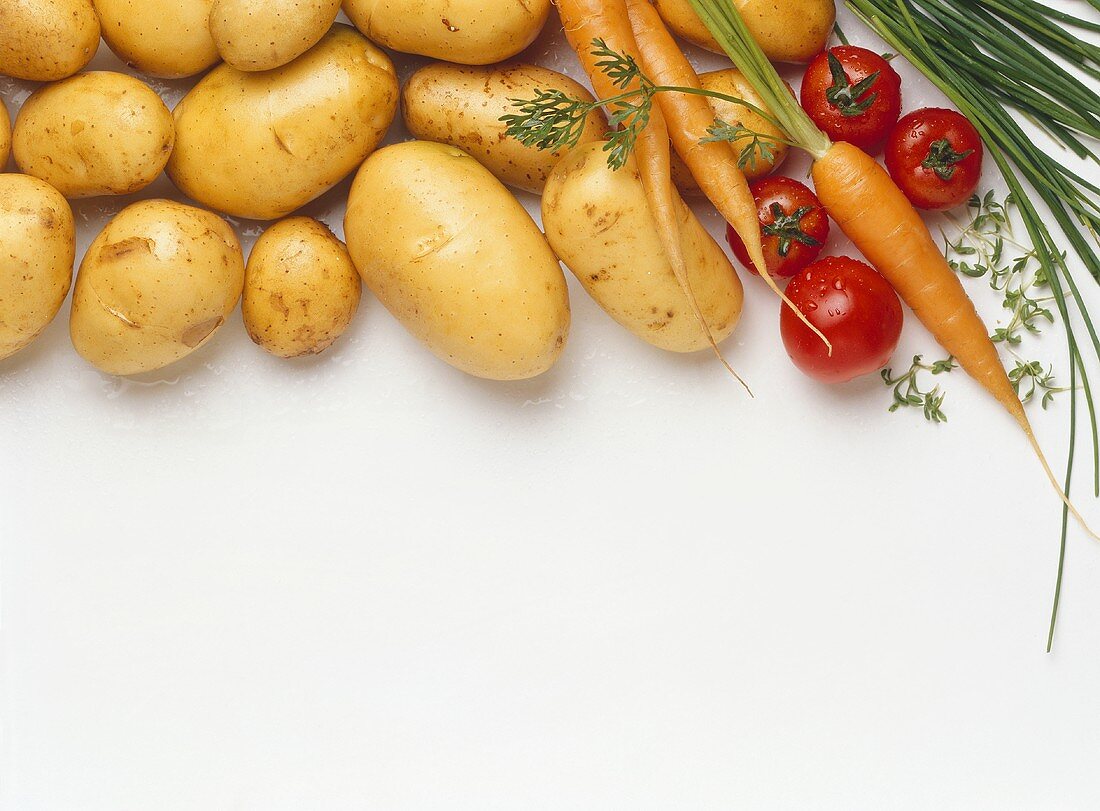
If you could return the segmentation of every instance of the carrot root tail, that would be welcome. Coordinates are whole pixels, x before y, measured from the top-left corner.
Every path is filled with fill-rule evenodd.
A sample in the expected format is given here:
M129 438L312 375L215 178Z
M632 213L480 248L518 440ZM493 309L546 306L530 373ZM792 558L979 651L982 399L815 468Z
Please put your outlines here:
M1019 416L1017 416L1033 450L1037 457L1051 485L1069 512L1089 537L1100 542L1100 536L1092 529L1087 521L1064 490L1053 471L1026 417L1021 420Z
M789 308L826 346L828 357L832 357L833 347L831 343L821 331L810 322L808 318L789 298L779 287L765 267L759 266L758 272L768 285L779 297L785 306Z

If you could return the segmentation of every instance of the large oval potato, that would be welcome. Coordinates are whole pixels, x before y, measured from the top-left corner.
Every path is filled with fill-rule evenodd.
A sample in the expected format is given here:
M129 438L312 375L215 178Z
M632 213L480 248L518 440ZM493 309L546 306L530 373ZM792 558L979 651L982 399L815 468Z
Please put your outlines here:
M75 231L73 215L68 203L60 193L42 181L25 175L0 174L0 360L9 357L32 342L56 316L70 288L75 257Z
M620 324L653 346L676 352L693 352L710 346L682 288L676 280L660 239L634 159L618 172L610 169L600 145L590 144L577 149L558 164L548 182L542 205L546 234L551 246L600 306ZM717 342L729 336L739 322L743 303L743 287L727 256L686 205L680 200L678 214L690 284L705 319Z
M390 58L347 25L336 25L313 49L284 67L260 73L243 72L224 64L212 71L189 92L175 109L177 142L166 171L182 192L203 204L235 216L264 220L279 219L326 192L358 167L379 144L396 113L399 86Z
M221 326L240 300L244 282L244 264L241 248L233 229L216 214L169 200L147 200L124 208L94 240L81 264L74 291L70 322L71 341L79 354L97 368L109 374L128 375L160 369L184 357L205 344Z
M42 82L59 80L77 73L89 63L98 49L100 38L100 21L90 0L3 0L0 4L0 73L16 78Z
M263 234L255 244L247 263L242 311L246 329L254 342L270 353L285 358L317 354L331 346L347 329L358 308L361 296L361 280L344 244L322 223L308 217L297 217L278 222Z
M225 62L243 71L261 71L281 67L307 51L320 40L333 24L340 10L340 0L214 0L210 15L210 30L219 53Z
M103 25L103 36L111 50L129 65L146 74L163 78L182 78L198 74L216 63L219 56L210 32L209 18L213 0L93 0Z
M777 126L758 112L748 107L721 99L707 98L717 119L732 125L740 124L748 130L762 134L761 144L750 150L751 158L741 167L750 182L761 178L775 171L786 158L790 147L782 140L786 137ZM766 104L740 71L732 68L698 75L704 89L743 99L764 110L770 111ZM672 177L681 193L690 196L698 196L702 192L687 166L674 151L672 157ZM737 154L752 146L752 138L747 136L732 142ZM760 146L766 147L767 152L763 151Z
M506 188L472 157L451 145L415 141L388 147L372 155L362 166L351 189L345 225L348 249L367 286L403 325L441 359L472 375L498 381L531 378L550 369L564 348L570 323L567 287L560 265L534 221Z
M26 100L17 118L13 140L15 160L21 171L43 179L69 198L132 193L151 184L165 167L174 143L174 122L171 113L153 90L137 79L124 74L109 72L87 72L41 88Z
M3 172L10 154L11 142L11 127L9 115L2 99L0 99L0 172Z
M528 147L505 134L508 126L499 119L517 111L509 99L533 99L537 90L558 90L575 99L587 102L593 101L591 94L581 85L561 73L535 65L515 63L489 67L464 66L436 61L419 70L408 79L402 92L404 120L411 134L418 139L447 143L462 149L477 159L505 184L540 195L551 170L564 153ZM592 111L581 136L581 143L602 139L608 129L601 112Z
M361 32L377 43L395 50L468 65L487 65L511 58L529 46L542 30L549 16L551 0L344 0L343 10Z
M806 63L823 50L833 29L836 17L835 0L734 0L749 30L771 61ZM654 0L654 4L671 30L695 45L719 53L724 51L699 18L688 0Z

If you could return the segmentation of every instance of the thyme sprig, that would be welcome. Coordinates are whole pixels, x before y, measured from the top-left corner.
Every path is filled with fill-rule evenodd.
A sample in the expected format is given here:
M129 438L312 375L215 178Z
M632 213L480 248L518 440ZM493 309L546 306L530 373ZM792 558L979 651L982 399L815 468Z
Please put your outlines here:
M921 355L915 355L910 368L906 373L894 377L892 368L882 369L881 376L886 385L893 387L893 402L888 411L892 413L904 408L920 408L926 420L935 423L947 422L947 417L941 408L946 395L938 384L927 390L922 389L920 378L922 371L934 375L947 374L957 367L954 358L950 357L925 364Z
M1044 368L1040 361L1021 361L1017 360L1015 367L1009 371L1009 378L1022 402L1027 403L1033 399L1037 393L1042 393L1041 403L1044 410L1051 404L1057 394L1070 391L1070 387L1060 387L1056 385L1052 366Z
M591 114L602 108L607 110L611 129L604 148L611 168L618 170L625 165L640 136L650 122L655 96L659 93L676 92L723 100L749 109L778 127L773 116L754 103L732 95L698 88L657 85L647 77L633 57L619 53L609 48L603 39L593 39L591 54L598 59L596 64L622 92L616 96L591 102L574 98L559 90L538 89L532 99L509 98L509 102L518 112L500 117L507 126L507 135L530 147L541 150L561 151L576 147L582 138ZM717 118L702 143L728 141L736 146L745 139L749 142L739 148L738 163L741 168L755 168L758 160L770 162L783 139L754 131L738 123L730 124Z
M988 278L990 288L1002 294L1002 306L1012 314L1007 324L998 327L990 337L994 342L1014 346L1020 345L1025 334L1039 335L1044 324L1055 323L1054 313L1048 305L1057 299L1052 295L1037 296L1034 292L1051 288L1045 269L1037 263L1037 252L1015 240L1012 228L1011 212L1014 204L1011 194L1002 202L997 201L992 190L984 196L974 195L967 205L973 219L968 224L950 217L959 233L954 240L945 237L945 254L951 267L962 275L971 278ZM1006 248L1012 248L1015 256L1006 253Z

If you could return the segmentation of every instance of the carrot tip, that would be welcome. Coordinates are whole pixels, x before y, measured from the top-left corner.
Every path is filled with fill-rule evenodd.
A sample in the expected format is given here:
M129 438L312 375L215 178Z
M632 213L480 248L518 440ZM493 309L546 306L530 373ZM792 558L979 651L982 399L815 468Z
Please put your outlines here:
M1096 541L1100 541L1100 536L1094 531L1066 493L1057 479L1025 415L1022 420L1017 415L1018 420L1023 428L1032 447L1038 458L1043 469L1056 493L1067 509L1087 535Z

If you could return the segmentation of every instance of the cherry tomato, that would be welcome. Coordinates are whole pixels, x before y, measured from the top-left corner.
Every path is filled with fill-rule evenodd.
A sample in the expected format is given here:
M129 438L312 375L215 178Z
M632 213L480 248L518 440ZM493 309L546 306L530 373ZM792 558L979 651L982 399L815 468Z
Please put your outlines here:
M967 118L953 109L925 108L906 115L896 126L887 143L885 158L889 173L915 207L928 210L947 210L965 203L974 193L980 183L984 150L980 134Z
M826 336L834 348L830 358L826 345L787 307L782 307L780 323L782 337L787 351L795 365L808 376L827 383L844 382L882 368L896 349L902 331L903 315L898 296L886 280L868 264L846 257L828 257L808 267L791 281L786 290L788 296L809 321Z
M815 194L805 185L788 177L774 176L756 182L750 186L758 208L758 215L762 230L764 256L769 273L774 277L790 278L818 257L828 237L830 229L828 216ZM727 230L728 241L739 261L752 272L756 272L743 242L731 226Z
M869 152L881 146L898 120L901 112L901 78L884 58L870 50L854 46L837 46L817 56L807 70L801 90L801 104L814 122L834 141L847 141Z

